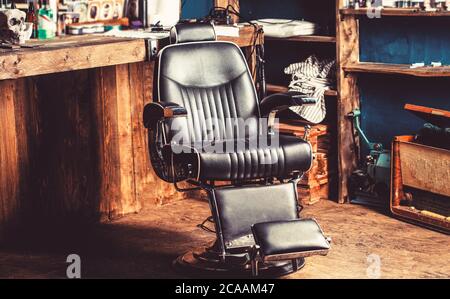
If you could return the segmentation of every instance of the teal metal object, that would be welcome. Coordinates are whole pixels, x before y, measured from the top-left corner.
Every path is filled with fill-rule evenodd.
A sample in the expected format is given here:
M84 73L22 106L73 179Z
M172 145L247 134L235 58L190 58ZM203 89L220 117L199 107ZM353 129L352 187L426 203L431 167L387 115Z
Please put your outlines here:
M389 151L384 149L382 144L371 142L367 137L360 125L361 111L356 109L348 115L353 121L353 125L363 142L368 148L370 153L361 164L359 169L353 173L349 180L350 200L353 203L381 206L387 207L389 200L390 172L391 156Z

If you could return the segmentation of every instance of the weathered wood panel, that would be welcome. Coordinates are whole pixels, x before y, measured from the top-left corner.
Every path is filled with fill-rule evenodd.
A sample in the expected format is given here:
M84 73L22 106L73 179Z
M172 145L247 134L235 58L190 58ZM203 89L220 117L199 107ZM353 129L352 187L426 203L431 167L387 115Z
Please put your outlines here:
M113 219L129 213L136 213L145 205L152 206L184 198L183 194L177 192L173 186L160 180L151 168L148 151L147 131L142 124L143 107L152 100L153 63L141 63L132 64L61 73L10 80L0 81L0 148L0 228L21 218L27 221L44 221L48 219L63 221L82 218L86 220Z
M351 120L347 116L352 110L359 107L359 91L357 85L357 77L352 74L345 74L343 68L347 65L359 62L359 46L358 21L354 16L350 15L339 16L337 11L337 52L338 54L337 61L340 66L338 74L338 88L340 96L338 102L338 147L339 151L338 164L340 179L338 194L338 198L340 203L347 201L348 193L348 178L357 166L358 155L357 148L354 143L354 139L358 145L359 140L355 135ZM337 9L344 7L344 0L339 0L339 6Z
M129 76L128 80L131 87L130 91L131 103L131 120L132 140L134 156L133 157L133 173L135 180L135 192L138 206L137 209L141 207L144 196L146 196L145 187L148 186L151 181L148 177L150 172L150 164L147 147L146 138L146 131L142 124L142 116L145 103L150 101L151 98L152 82L147 79L145 75L145 71L149 66L152 67L153 63L137 63L129 65Z
M131 94L132 83L129 79L129 72L128 65L120 65L115 68L116 72L117 111L117 120L119 160L121 197L121 215L139 210L136 195L134 169L134 163L132 135Z
M400 142L400 150L401 172L403 184L418 189L423 190L450 197L450 151L443 149L435 148L418 144L406 142Z
M362 73L392 74L397 75L405 75L419 77L450 77L450 67L446 66L436 67L427 66L423 67L413 68L409 65L380 63L375 63L361 62L359 63L351 63L343 67L345 72Z
M129 65L131 91L132 97L132 107L131 114L132 120L134 159L134 167L136 191L136 196L138 204L143 206L145 205L149 206L160 205L168 202L180 200L186 197L186 195L176 191L172 184L169 184L159 179L151 166L148 145L147 131L142 124L142 118L144 106L152 101L153 93L153 81L154 63L138 63Z
M37 182L32 191L33 197L33 211L38 211L45 215L59 220L80 214L90 217L95 216L94 209L98 204L97 187L98 174L95 168L97 159L93 144L93 122L91 121L92 101L90 89L88 88L90 80L89 72L83 71L78 71L71 73L52 74L48 76L41 76L28 80L29 84L34 84L36 89L35 96L16 100L30 103L34 101L40 104L37 106L40 128L40 135L31 135L30 138L36 138L37 147L30 153L30 159L34 160L36 164L31 170L30 177ZM27 117L23 120L27 122Z
M246 51L251 51L253 47L253 45L259 45L264 43L264 34L262 33L257 34L257 33L256 29L252 26L245 26L240 28L239 37L222 36L218 36L218 40L221 41L227 41L232 42L238 45L239 47L243 48L247 47L251 49L246 49Z
M0 81L0 140L0 223L0 227L11 221L14 221L14 217L17 216L17 208L18 204L20 173L16 134L17 135L15 120L14 97L14 84L10 81Z
M217 7L221 7L225 8L229 6L227 5L231 5L237 13L238 12L240 11L240 5L239 0L215 0L213 4ZM233 22L239 22L239 18L237 15L233 14L231 15Z
M117 99L116 86L115 67L106 67L101 69L91 71L95 77L93 90L95 102L94 119L97 132L98 147L97 148L99 173L100 177L100 198L103 198L100 202L100 211L110 219L120 216L121 206L120 172L119 145L117 135L118 135L117 126Z
M391 194L390 207L392 214L400 218L430 226L442 231L449 233L450 229L450 223L449 218L443 215L426 210L420 210L425 207L415 206L418 199L414 199L415 195L406 193L403 187L408 186L427 191L433 191L437 194L448 194L448 177L449 151L442 149L437 149L418 144L414 144L414 136L396 136L392 145ZM411 202L411 206L407 205L403 205L402 201ZM428 157L427 161L421 158L421 157Z
M70 37L62 39L58 38L52 41L47 42L37 41L41 46L33 49L23 49L15 51L10 51L0 50L0 80L9 79L14 79L31 76L84 69L124 64L144 61L146 57L145 45L143 40L93 36L76 37Z

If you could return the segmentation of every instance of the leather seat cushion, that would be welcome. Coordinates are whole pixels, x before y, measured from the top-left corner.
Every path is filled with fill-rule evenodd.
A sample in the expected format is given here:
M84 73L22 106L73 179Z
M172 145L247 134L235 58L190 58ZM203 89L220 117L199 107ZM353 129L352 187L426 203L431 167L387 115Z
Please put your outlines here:
M238 146L233 150L215 152L204 148L195 147L196 149L184 147L184 151L180 154L180 149L174 151L174 161L185 165L189 163L193 166L194 176L200 180L250 180L254 179L275 177L283 179L289 177L295 172L303 172L309 170L312 165L312 149L309 143L295 136L284 135L280 135L278 146L259 145L245 140L239 140L247 145L243 148ZM226 148L226 142L222 141L211 145L215 148L223 149Z
M252 229L256 244L260 246L261 251L264 256L278 255L282 254L299 253L321 250L330 250L330 244L326 239L320 227L314 219L305 219L303 220L297 220L273 222L260 223L253 225Z

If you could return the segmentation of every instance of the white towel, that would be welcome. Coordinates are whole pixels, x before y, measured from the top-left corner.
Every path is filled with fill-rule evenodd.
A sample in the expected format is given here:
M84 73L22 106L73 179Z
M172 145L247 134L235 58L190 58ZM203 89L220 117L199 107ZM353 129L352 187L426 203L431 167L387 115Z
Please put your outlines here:
M312 123L320 123L326 118L325 91L330 89L330 88L335 82L336 60L329 60L319 61L316 56L311 56L303 62L293 64L287 67L284 71L287 74L292 75L292 80L289 86L289 90L298 91L303 93L310 97L317 98L317 102L314 106L292 107L291 110L306 120Z

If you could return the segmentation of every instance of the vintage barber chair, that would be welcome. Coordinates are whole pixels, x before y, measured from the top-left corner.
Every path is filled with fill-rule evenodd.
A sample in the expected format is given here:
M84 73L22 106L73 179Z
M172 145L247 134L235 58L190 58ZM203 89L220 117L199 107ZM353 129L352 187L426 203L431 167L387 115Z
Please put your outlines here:
M216 238L215 243L208 247L190 252L178 258L174 264L192 269L239 273L251 273L252 268L254 274L281 275L300 269L304 264L304 257L316 254L325 255L330 245L315 220L300 220L296 185L303 173L310 169L313 157L311 144L294 136L279 135L272 129L276 112L292 106L308 104L315 101L295 92L272 95L259 102L248 66L240 49L233 43L216 41L214 27L208 24L178 24L172 31L172 43L160 52L155 70L154 93L154 102L145 107L144 122L149 131L149 147L152 165L160 178L175 185L179 191L206 190L212 214L209 222L214 222ZM190 183L193 188L181 189L180 184ZM219 187L216 182L231 182Z

